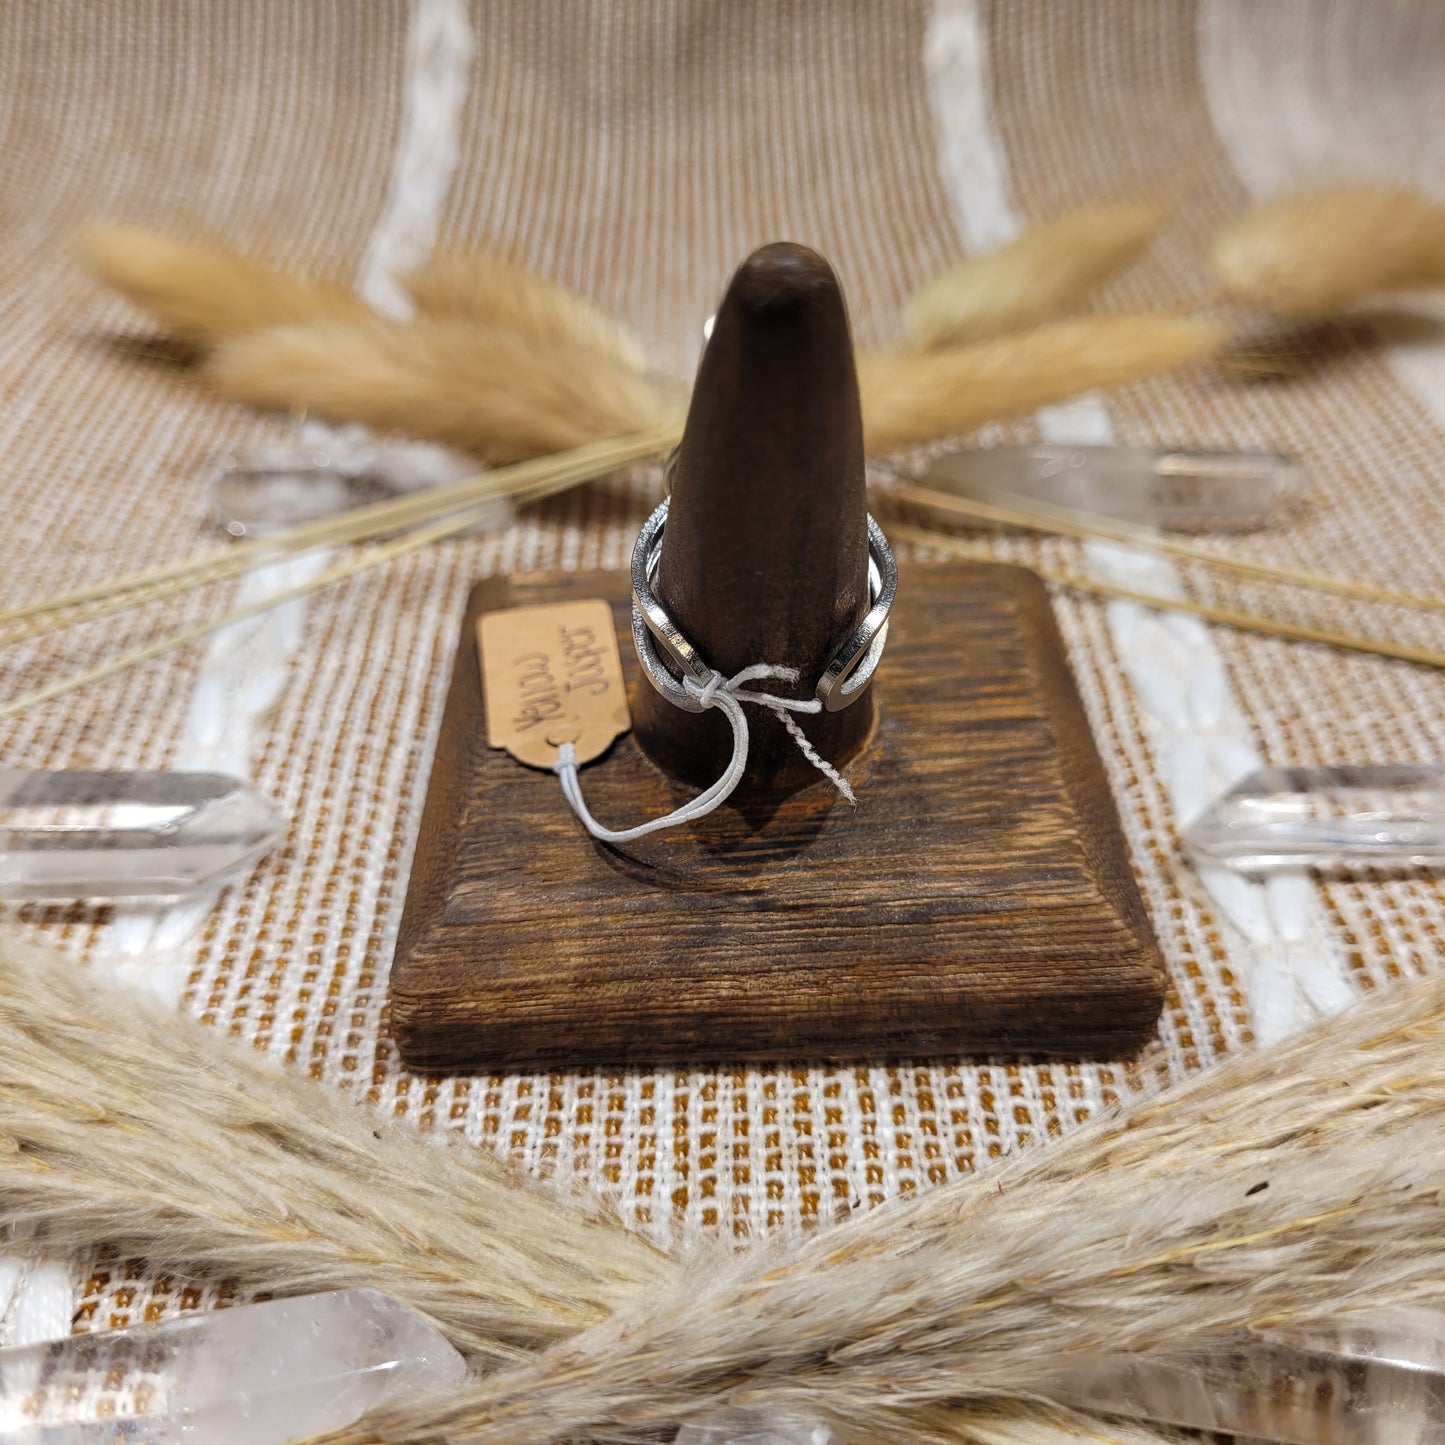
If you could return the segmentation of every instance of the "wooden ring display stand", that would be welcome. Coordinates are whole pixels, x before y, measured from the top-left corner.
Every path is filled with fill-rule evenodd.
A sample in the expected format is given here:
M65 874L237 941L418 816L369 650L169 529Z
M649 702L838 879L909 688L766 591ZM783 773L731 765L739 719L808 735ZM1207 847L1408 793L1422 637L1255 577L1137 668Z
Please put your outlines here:
M641 679L631 644L627 577L617 574L509 577L484 582L472 593L444 717L391 982L392 1025L405 1062L416 1068L590 1067L686 1061L877 1058L985 1050L1073 1055L1130 1053L1152 1033L1163 998L1163 965L1131 872L1111 795L1040 580L1024 567L961 563L903 569L878 680L846 708L799 719L814 748L849 775L861 804L848 807L766 709L749 707L752 742L745 779L726 806L697 822L612 849L587 837L565 804L556 778L488 748L474 624L482 613L517 605L599 596L612 603L628 679L635 729L582 774L594 813L618 828L663 814L723 771L732 739L723 718L677 710ZM672 501L655 591L701 655L726 676L759 661L799 668L794 695L808 697L829 657L867 610L866 498L857 384L843 298L828 263L803 247L778 244L757 251L737 273L717 314L672 472Z

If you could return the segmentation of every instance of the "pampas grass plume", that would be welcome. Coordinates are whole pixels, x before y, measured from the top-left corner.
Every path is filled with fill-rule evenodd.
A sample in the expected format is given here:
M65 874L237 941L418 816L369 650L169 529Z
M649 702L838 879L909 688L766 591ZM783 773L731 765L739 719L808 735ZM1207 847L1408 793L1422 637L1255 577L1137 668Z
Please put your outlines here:
M381 1288L430 1317L477 1365L496 1366L601 1320L622 1303L675 1277L671 1261L595 1209L590 1213L512 1175L493 1155L466 1147L437 1148L303 1078L291 1077L122 985L88 974L63 957L0 936L0 1218L8 1228L36 1227L49 1253L86 1255L105 1242L160 1269L197 1272L285 1295L354 1287Z
M344 285L285 272L233 252L190 244L125 225L95 225L82 234L81 255L91 273L188 341L204 344L278 325L361 320L373 314L365 302Z
M910 345L924 351L969 344L995 336L1021 331L1059 317L1110 276L1136 259L1155 235L1165 215L1160 207L1143 203L1129 203L1081 211L1029 231L1010 244L966 262L936 278L917 292L907 305L905 319Z
M759 1243L739 1258L668 1259L605 1218L569 1210L471 1149L430 1147L132 995L125 1002L64 959L0 940L0 1213L11 1226L43 1228L47 1250L86 1252L101 1240L155 1263L291 1294L361 1285L384 1289L429 1314L485 1373L445 1400L403 1400L382 1417L327 1438L353 1445L518 1445L562 1439L655 1440L683 1420L731 1403L834 1422L845 1439L1052 1445L1093 1424L1099 1438L1142 1443L1168 1437L1037 1404L1058 1364L1093 1353L1162 1351L1176 1357L1259 1327L1306 1329L1356 1311L1380 1312L1437 1300L1445 1261L1445 1080L1437 1066L1445 1031L1445 978L1402 987L1320 1023L1279 1048L1252 1052L988 1171L903 1199L803 1241Z
M0 935L0 1214L11 1227L39 1227L47 1252L87 1255L102 1241L157 1268L194 1271L283 1295L356 1287L381 1288L429 1316L480 1370L507 1365L682 1282L685 1266L653 1249L584 1197L567 1203L459 1140L438 1149L306 1079L288 1077L240 1046L229 1044L143 996L127 993L122 1010L104 972L90 974L63 957ZM1062 1445L1090 1416L1002 1400L927 1412L909 1438L967 1441L972 1445ZM687 1267L699 1282L731 1268L723 1253L691 1258ZM1104 1437L1129 1445L1159 1445L1165 1437L1141 1430ZM406 1413L427 1415L419 1400Z
M871 455L968 431L986 422L1018 416L1086 390L1117 387L1210 357L1224 344L1225 332L1210 322L1168 314L1139 314L1093 317L1064 321L966 348L932 353L860 355L859 368L866 448Z
M1290 317L1315 320L1339 311L1381 290L1437 284L1445 278L1445 208L1409 188L1356 186L1310 190L1279 197L1253 208L1216 238L1210 257L1215 276L1228 295Z
M547 282L530 271L485 254L463 255L452 254L435 257L403 279L420 315L439 320L467 320L487 330L509 330L548 343L572 346L640 374L648 369L641 341L624 325L563 288Z
M378 430L402 432L475 452L491 464L504 464L666 424L669 418L657 391L647 379L598 354L506 330L488 331L462 320L403 323L375 318L365 323L283 327L232 340L218 348L206 367L207 380L222 394L257 406L309 411L333 421L360 421Z
M546 1445L559 1440L642 1442L726 1404L746 1403L764 1413L818 1416L850 1441L1050 1439L1043 1429L975 1431L968 1417L1003 1402L1047 1398L1057 1369L1087 1356L1155 1352L1177 1360L1220 1344L1246 1347L1254 1330L1302 1334L1402 1308L1437 1307L1445 1255L1445 1080L1437 1066L1445 1031L1445 979L1436 979L1340 1014L1277 1048L1253 1051L1118 1115L1101 1117L1046 1147L1026 1151L999 1167L884 1206L779 1252L757 1247L731 1267L682 1272L673 1286L518 1368L470 1383L448 1402L424 1403L326 1438L337 1445Z

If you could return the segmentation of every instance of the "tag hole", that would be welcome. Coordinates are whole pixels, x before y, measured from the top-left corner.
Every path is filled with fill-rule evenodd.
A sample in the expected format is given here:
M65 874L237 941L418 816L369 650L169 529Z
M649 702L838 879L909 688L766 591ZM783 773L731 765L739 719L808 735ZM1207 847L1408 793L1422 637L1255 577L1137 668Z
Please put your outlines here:
M578 727L549 730L545 737L547 744L554 747L559 747L565 743L577 743L580 739L582 729Z

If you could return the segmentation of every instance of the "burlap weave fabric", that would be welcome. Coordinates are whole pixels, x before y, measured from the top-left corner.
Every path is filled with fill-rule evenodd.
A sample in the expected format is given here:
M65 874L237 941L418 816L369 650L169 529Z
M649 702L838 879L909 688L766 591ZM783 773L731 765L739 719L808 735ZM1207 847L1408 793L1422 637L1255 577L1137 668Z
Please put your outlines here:
M592 1183L660 1238L804 1229L975 1168L1001 1152L1041 1143L1129 1091L1153 1087L1250 1044L1251 984L1328 952L1354 990L1436 966L1445 890L1434 877L1304 884L1285 911L1300 925L1243 931L1180 856L1169 779L1235 715L1266 762L1425 761L1445 755L1445 678L1416 668L1218 630L1191 661L1198 633L1160 633L1102 603L1062 593L1054 601L1172 978L1158 1040L1140 1060L1107 1067L933 1059L907 1065L419 1079L400 1068L385 1025L386 975L462 604L472 583L501 569L620 567L660 480L643 470L535 510L505 534L456 540L331 589L312 602L280 696L257 731L251 775L292 819L286 845L224 898L189 948L182 1006L218 1032L427 1129ZM941 266L1018 225L1101 200L1165 194L1177 209L1161 242L1098 305L1176 308L1205 292L1206 239L1254 196L1295 180L1400 178L1445 185L1436 74L1445 52L1445 12L1420 4L1124 0L805 3L558 5L502 0L469 8L475 47L439 240L450 248L487 247L563 282L634 325L661 366L685 369L726 274L758 242L785 237L817 246L838 266L862 341L897 341L902 298ZM0 12L0 449L5 467L0 606L216 545L198 478L215 452L289 434L294 424L206 397L138 344L146 323L81 276L69 247L76 226L103 217L235 245L300 268L354 276L383 208L407 101L407 6L399 0L115 0L101 6L10 0ZM1239 544L1262 557L1439 592L1445 368L1434 336L1366 317L1310 338L1312 366L1269 386L1193 374L1130 389L1101 411L1119 441L1279 448L1299 454L1315 481L1308 508L1283 526ZM185 756L203 655L191 649L36 710L0 730L1 765L161 767ZM224 588L7 652L7 695L224 605ZM88 1283L82 1319L117 1324L209 1298L127 1261L102 1259ZM1197 591L1424 643L1429 620L1189 575ZM22 908L21 922L102 956L114 921ZM1071 544L1008 542L999 553L1086 565ZM1178 665L1162 697L1124 637ZM1328 993L1340 981L1327 970L1303 992Z

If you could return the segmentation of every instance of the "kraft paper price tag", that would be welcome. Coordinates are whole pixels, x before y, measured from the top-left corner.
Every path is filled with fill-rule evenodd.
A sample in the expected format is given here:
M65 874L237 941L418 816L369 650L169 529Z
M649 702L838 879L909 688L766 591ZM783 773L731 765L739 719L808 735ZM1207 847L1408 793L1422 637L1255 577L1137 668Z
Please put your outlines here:
M563 742L573 742L578 765L594 760L631 726L612 611L604 600L581 601L515 608L483 614L477 622L489 746L504 749L525 765L551 769Z

